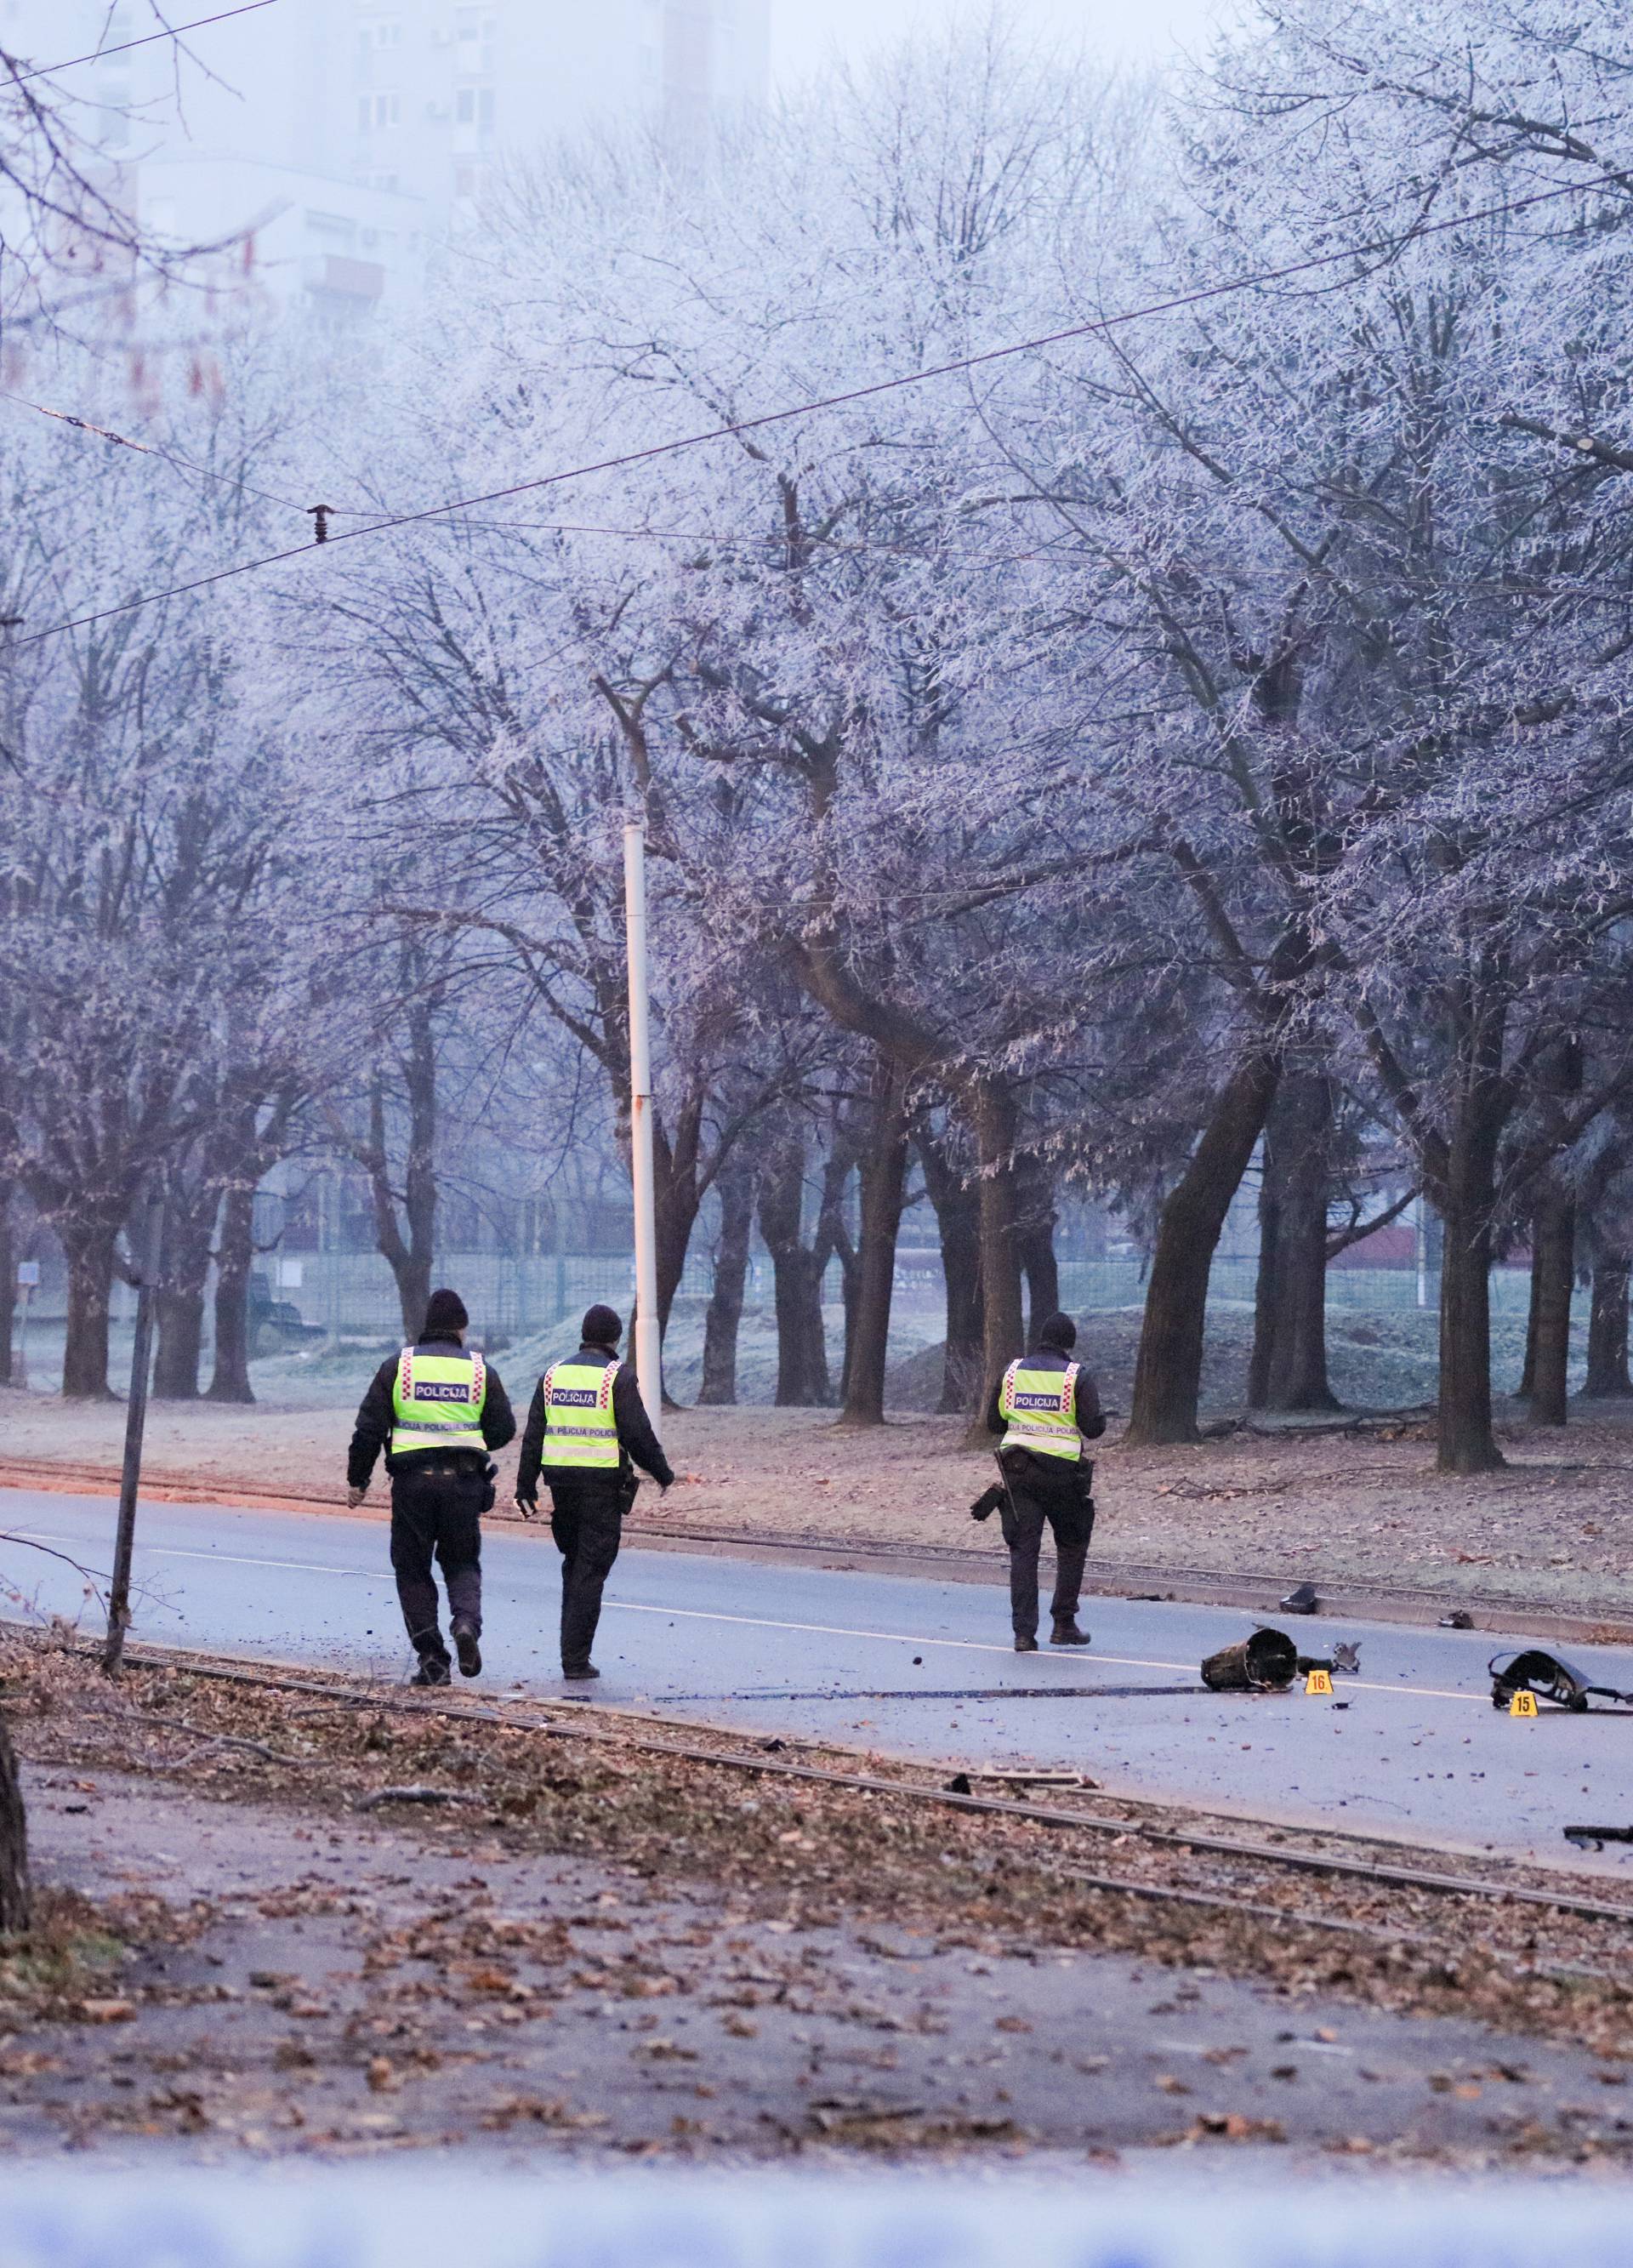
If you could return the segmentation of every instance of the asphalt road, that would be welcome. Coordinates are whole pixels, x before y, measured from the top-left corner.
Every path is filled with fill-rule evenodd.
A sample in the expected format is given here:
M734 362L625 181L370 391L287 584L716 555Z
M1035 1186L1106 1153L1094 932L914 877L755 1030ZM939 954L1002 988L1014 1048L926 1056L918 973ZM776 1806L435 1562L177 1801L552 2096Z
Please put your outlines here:
M614 1569L596 1653L603 1675L592 1699L762 1734L795 1734L939 1764L1040 1765L1082 1771L1107 1790L1564 1863L1633 1882L1633 1845L1589 1858L1563 1842L1565 1823L1633 1823L1633 1712L1512 1719L1490 1707L1487 1657L1526 1634L1459 1633L1323 1617L1289 1624L1302 1648L1324 1653L1335 1638L1360 1639L1362 1675L1335 1679L1336 1698L1209 1695L1196 1678L1202 1656L1253 1628L1254 1617L1229 1608L1102 1599L1091 1601L1092 1650L1014 1655L1003 1591L960 1582L814 1570L713 1555L630 1550ZM136 1562L136 1638L391 1676L409 1668L387 1561L386 1526L374 1519L156 1504L142 1506ZM547 1532L497 1528L485 1538L487 1690L586 1697L556 1675L557 1560ZM114 1506L104 1498L0 1491L0 1531L47 1543L100 1573L110 1561ZM0 1541L0 1583L42 1613L98 1615L73 1567L20 1543ZM1571 1646L1570 1655L1614 1687L1633 1690L1633 1649Z

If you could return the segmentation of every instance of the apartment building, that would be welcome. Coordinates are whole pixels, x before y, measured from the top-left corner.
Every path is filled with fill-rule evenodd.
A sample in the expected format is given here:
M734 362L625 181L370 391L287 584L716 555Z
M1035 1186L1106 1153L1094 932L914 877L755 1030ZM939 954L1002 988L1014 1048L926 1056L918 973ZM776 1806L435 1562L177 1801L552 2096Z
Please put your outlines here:
M378 188L418 195L444 225L455 229L474 218L497 167L598 118L655 117L680 153L701 139L711 118L763 96L768 80L769 0L601 0L592 8L557 0L350 0L355 33L350 59L352 98L345 142L350 174Z
M224 246L210 278L236 294L304 303L335 324L418 297L430 254L475 225L499 169L598 120L653 118L680 155L701 142L711 119L762 97L767 86L769 0L288 0L170 40L111 53L157 28L148 0L0 0L0 48L40 66L95 52L56 83L76 102L77 125L145 225L174 242Z

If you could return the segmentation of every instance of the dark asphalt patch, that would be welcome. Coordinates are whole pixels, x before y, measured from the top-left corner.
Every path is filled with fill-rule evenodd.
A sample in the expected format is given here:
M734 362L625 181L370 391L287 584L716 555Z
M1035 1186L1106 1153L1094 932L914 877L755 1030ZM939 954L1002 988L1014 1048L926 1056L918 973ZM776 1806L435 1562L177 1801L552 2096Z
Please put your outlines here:
M770 1701L783 1702L919 1700L938 1702L972 1700L1047 1700L1136 1697L1144 1696L1209 1697L1204 1688L1194 1683L1180 1685L1154 1685L1029 1688L864 1690L840 1689L799 1691L749 1689L723 1696L717 1692L671 1694L662 1697L667 1702Z

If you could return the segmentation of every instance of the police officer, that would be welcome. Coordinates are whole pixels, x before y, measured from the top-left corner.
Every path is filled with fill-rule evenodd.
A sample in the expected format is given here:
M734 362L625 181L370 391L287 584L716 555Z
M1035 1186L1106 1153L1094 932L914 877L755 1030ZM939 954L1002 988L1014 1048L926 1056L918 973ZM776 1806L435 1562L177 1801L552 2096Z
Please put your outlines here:
M1075 1620L1093 1521L1092 1465L1084 1455L1084 1443L1100 1438L1106 1425L1094 1381L1071 1357L1078 1333L1070 1317L1057 1313L1043 1322L1034 1351L1010 1366L988 1403L987 1429L1002 1437L998 1455L1005 1486L1002 1528L1011 1555L1011 1597L1015 1652L1037 1651L1040 1553L1046 1522L1054 1534L1056 1560L1051 1645L1084 1646L1091 1641Z
M569 1360L553 1365L538 1381L524 1432L517 1476L517 1504L525 1519L535 1516L541 1475L551 1489L552 1533L563 1558L561 1652L563 1676L577 1680L600 1676L590 1658L607 1578L619 1553L622 1520L639 1484L631 1469L632 1460L667 1490L674 1476L651 1424L633 1371L618 1358L622 1321L611 1307L597 1303L583 1317L581 1348Z
M432 1556L440 1566L448 1595L452 1633L462 1675L474 1678L481 1670L482 1595L479 1518L494 1500L489 1453L508 1444L517 1428L503 1383L481 1354L464 1348L469 1314L457 1293L443 1288L431 1293L420 1340L380 1366L359 1408L349 1459L349 1503L357 1505L367 1493L377 1456L383 1447L392 1485L391 1557L408 1634L420 1660L414 1684L442 1687L451 1683L450 1658L440 1631Z

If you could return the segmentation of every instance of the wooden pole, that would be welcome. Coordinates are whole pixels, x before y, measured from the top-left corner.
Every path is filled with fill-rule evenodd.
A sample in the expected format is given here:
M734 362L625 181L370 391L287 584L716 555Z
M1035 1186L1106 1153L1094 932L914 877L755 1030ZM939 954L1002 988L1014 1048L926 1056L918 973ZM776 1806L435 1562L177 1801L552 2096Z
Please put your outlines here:
M162 1263L164 1204L163 1187L156 1178L149 1184L145 1199L137 1290L137 1304L107 1627L101 1667L108 1675L116 1675L121 1663L125 1633L130 1621L129 1599L136 1506L151 1366L154 1295Z

